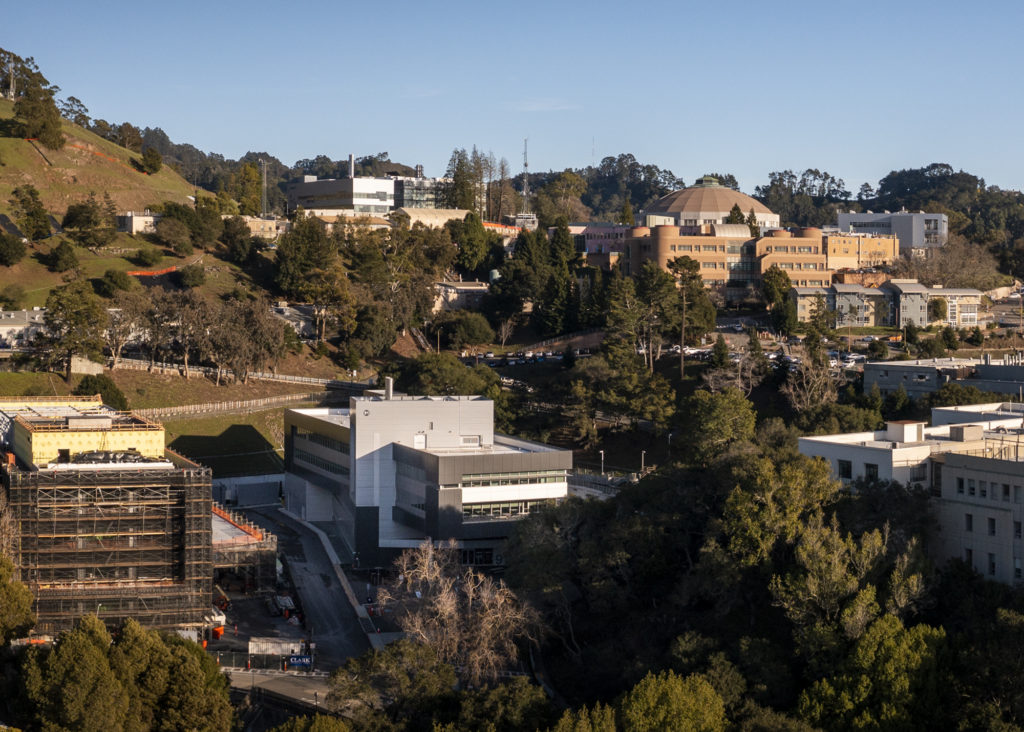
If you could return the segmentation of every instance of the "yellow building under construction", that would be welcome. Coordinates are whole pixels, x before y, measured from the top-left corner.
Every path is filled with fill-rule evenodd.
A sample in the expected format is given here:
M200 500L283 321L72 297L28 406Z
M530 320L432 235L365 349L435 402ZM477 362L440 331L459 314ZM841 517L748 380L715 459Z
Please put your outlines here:
M95 613L112 625L130 616L151 627L199 629L209 611L213 575L211 471L165 449L163 426L133 414L109 409L98 397L0 397L0 436L4 452L2 477L7 507L13 520L13 531L2 539L15 564L18 578L33 592L38 632L51 633L70 628L80 615Z

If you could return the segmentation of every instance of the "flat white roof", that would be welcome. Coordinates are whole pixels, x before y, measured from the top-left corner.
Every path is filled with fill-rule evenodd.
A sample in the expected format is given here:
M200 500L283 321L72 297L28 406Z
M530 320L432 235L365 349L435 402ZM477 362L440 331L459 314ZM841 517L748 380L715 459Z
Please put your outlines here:
M219 542L223 542L248 536L246 532L215 513L212 516L212 540L215 544Z
M983 364L985 362L979 359L948 357L950 358L940 358L894 361L871 361L868 365L889 367L894 368L907 368L927 366L937 367L948 366L970 366ZM992 365L999 365L1002 363L997 364L994 360Z
M439 456L466 455L478 455L515 454L521 453L532 452L528 450L519 449L505 445L474 445L476 446L436 448L425 448L417 451Z
M964 444L960 441L951 439L950 434L951 427L982 426L985 430L985 438L1003 434L1019 425L1021 418L1011 418L949 424L923 428L923 441L907 442L898 442L888 438L889 431L885 429L872 432L844 433L829 435L800 437L799 442L854 446L888 450L929 445L936 446L951 444ZM1003 431L996 432L997 428Z
M289 410L295 413L315 417L324 421L345 427L350 427L350 410L347 408L304 408Z
M989 412L1009 415L1019 415L1024 414L1024 404L1012 402L992 402L988 403L965 405L953 405L933 408L933 412L937 410L944 412L989 413Z

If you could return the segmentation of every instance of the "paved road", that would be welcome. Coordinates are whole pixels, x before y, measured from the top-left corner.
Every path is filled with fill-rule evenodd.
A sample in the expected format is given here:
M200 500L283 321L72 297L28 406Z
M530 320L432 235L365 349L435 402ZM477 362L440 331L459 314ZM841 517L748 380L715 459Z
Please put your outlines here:
M286 675L269 675L244 671L228 671L232 687L247 691L253 688L261 688L289 698L303 702L311 706L324 705L328 689L328 681L326 677L317 677Z
M318 537L301 524L273 509L251 509L244 511L250 520L277 535L279 550L284 554L306 615L306 623L317 649L319 669L328 671L342 664L347 658L363 654L370 646L361 628L355 612L349 602Z

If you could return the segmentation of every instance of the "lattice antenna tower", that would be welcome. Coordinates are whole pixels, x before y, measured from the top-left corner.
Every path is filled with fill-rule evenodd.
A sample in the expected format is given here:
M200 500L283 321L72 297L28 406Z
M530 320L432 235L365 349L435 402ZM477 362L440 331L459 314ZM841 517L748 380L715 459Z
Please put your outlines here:
M523 212L528 214L530 210L529 199L529 189L528 166L528 138L524 138L523 169L523 176L524 180L523 187Z

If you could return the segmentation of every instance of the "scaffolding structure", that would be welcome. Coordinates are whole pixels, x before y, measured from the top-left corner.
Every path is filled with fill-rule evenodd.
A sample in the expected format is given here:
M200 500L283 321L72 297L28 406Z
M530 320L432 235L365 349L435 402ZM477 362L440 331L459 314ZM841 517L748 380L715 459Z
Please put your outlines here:
M3 468L3 483L16 527L15 561L19 578L33 592L38 633L55 633L72 627L78 617L94 613L113 626L130 617L151 628L200 628L210 607L213 573L211 471L168 451L172 464L119 464L67 466L62 469L19 468L10 460Z

